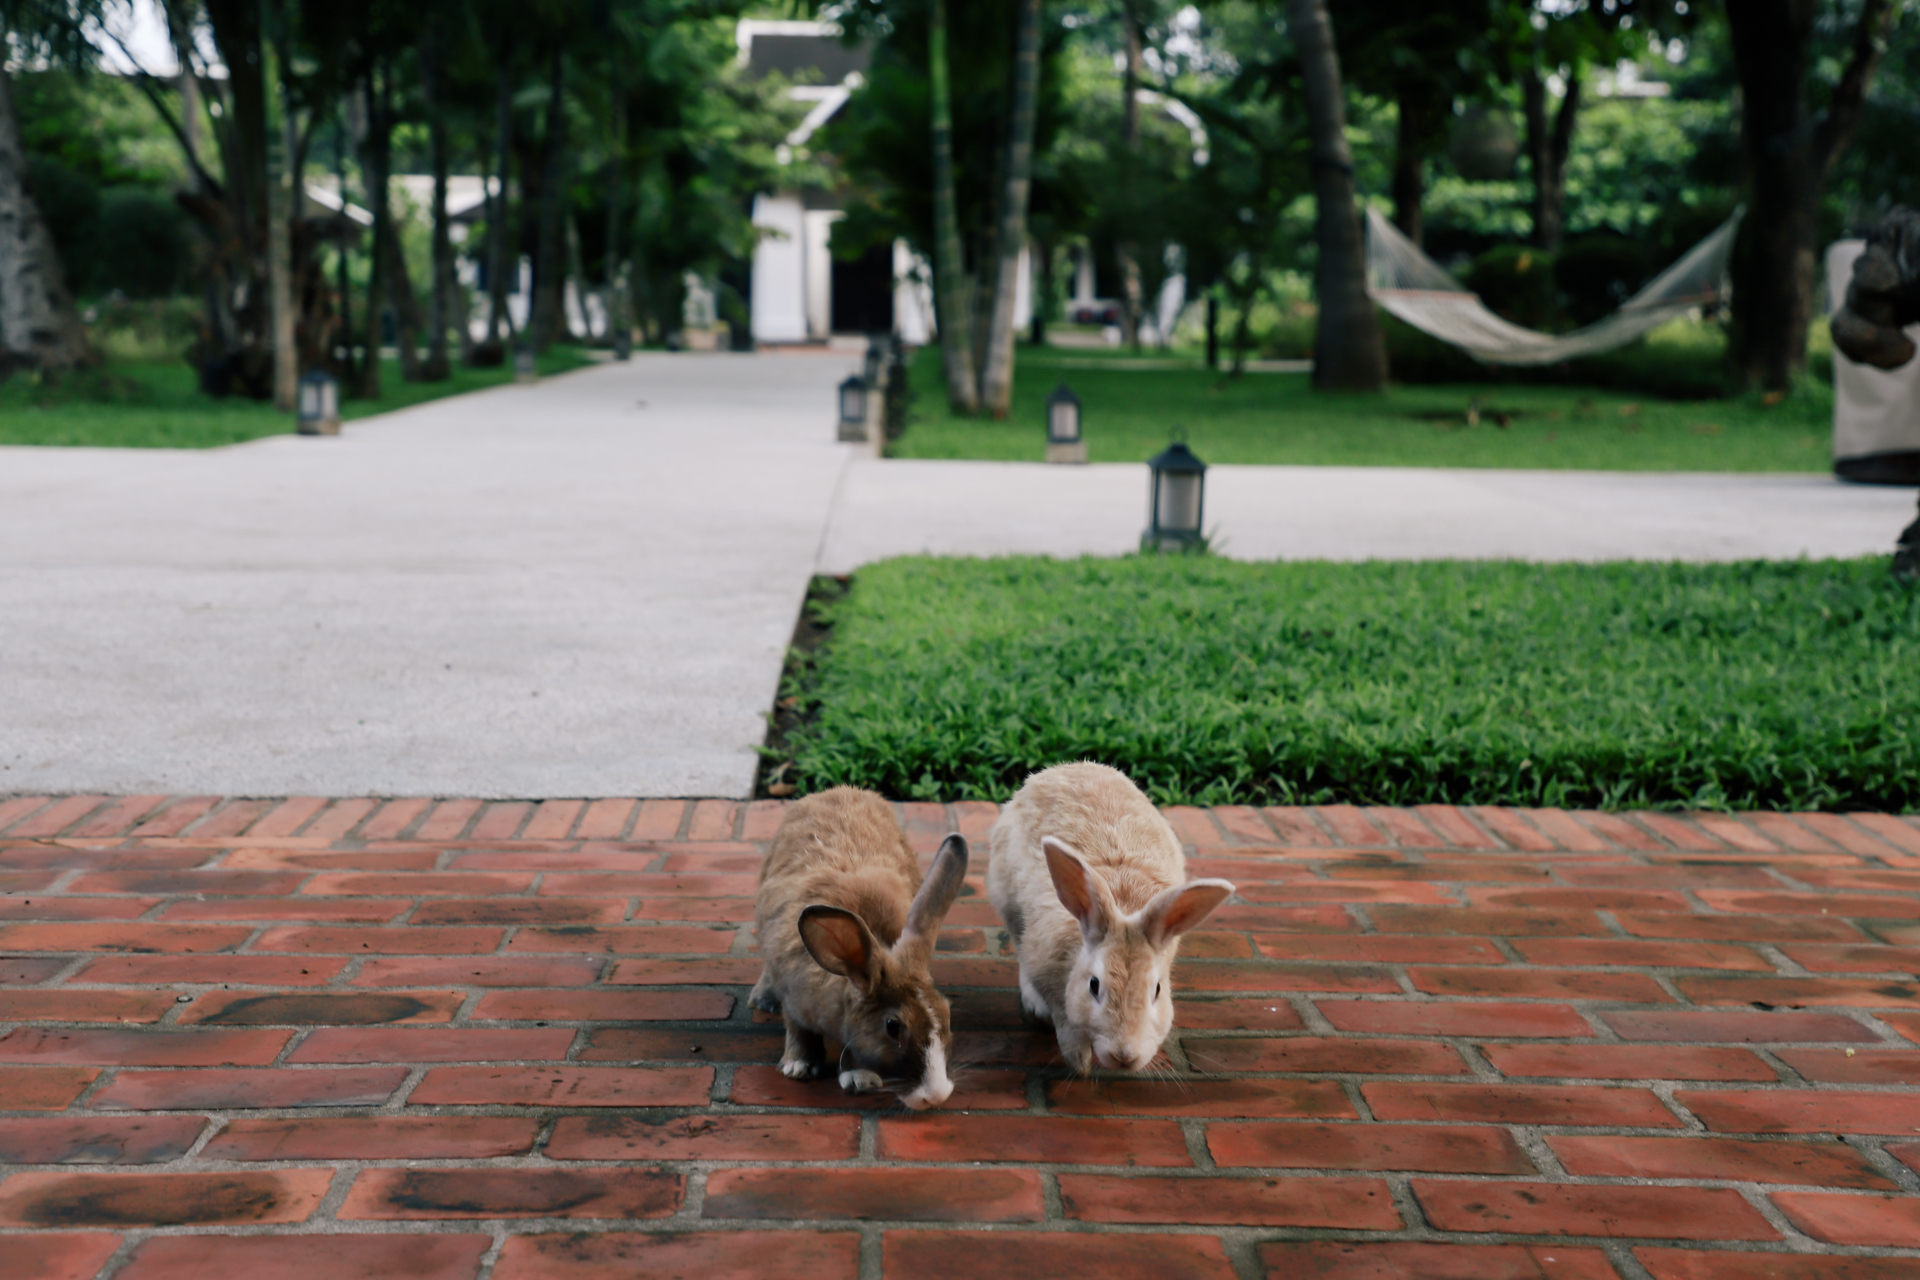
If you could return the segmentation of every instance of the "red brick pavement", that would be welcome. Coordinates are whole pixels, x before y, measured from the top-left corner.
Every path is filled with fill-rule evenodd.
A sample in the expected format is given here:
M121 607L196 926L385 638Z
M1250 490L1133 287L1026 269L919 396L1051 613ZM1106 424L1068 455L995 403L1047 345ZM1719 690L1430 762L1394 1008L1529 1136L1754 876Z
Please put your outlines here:
M779 1030L747 1012L754 872L781 805L708 801L237 800L87 796L0 801L0 1280L390 1277L448 1280L628 1277L1264 1276L1337 1280L1913 1280L1920 1264L1920 823L1886 815L1610 815L1439 807L1172 810L1198 873L1232 877L1241 891L1185 949L1178 1027L1156 1078L1075 1081L1060 1072L1050 1034L1020 1024L1004 937L979 888L987 849L941 943L964 1064L952 1106L925 1116L778 1075ZM903 805L902 818L924 852L952 827L981 837L993 807Z

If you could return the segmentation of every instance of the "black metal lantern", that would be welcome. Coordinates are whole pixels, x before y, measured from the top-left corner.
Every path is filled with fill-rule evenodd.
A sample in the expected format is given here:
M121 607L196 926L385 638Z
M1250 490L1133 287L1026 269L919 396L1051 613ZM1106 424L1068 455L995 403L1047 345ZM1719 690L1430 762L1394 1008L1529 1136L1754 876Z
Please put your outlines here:
M1047 441L1046 460L1050 463L1083 463L1087 461L1086 447L1081 433L1081 401L1063 382L1047 399Z
M863 364L863 378L869 387L880 387L890 358L891 336L884 333L870 334Z
M1149 525L1143 536L1143 545L1155 548L1169 546L1193 546L1201 543L1204 506L1204 479L1207 465L1192 452L1183 441L1177 440L1149 461L1150 475Z
M630 359L632 351L632 330L630 326L622 324L615 326L612 337L612 349L616 361L626 361Z
M516 383L536 383L539 377L535 353L531 344L523 342L515 345L513 361L514 379Z
M868 407L869 389L867 381L856 373L848 377L838 387L839 413L839 425L838 440L845 442L865 442L868 438Z
M339 412L339 388L337 379L326 371L317 369L309 372L300 379L297 391L297 430L300 435L338 435L341 428Z

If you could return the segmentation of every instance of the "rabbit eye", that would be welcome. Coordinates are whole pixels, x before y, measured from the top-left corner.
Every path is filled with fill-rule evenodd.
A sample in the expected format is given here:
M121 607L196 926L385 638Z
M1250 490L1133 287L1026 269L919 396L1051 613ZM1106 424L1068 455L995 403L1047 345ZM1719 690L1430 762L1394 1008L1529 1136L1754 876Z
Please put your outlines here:
M884 1029L887 1036L896 1040L900 1038L903 1029L900 1019L890 1017L885 1020Z
M1089 988L1092 996L1096 998L1099 996L1101 988L1100 979L1096 976L1090 978Z

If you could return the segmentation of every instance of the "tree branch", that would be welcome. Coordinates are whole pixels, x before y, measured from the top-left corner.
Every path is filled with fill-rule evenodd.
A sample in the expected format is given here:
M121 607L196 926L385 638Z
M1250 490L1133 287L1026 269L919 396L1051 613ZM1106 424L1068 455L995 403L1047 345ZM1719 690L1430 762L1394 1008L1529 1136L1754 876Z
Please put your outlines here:
M1884 53L1887 32L1894 15L1894 6L1887 0L1864 0L1859 20L1853 35L1851 56L1826 111L1815 125L1809 156L1816 186L1823 181L1832 163L1849 143L1862 113L1867 88Z

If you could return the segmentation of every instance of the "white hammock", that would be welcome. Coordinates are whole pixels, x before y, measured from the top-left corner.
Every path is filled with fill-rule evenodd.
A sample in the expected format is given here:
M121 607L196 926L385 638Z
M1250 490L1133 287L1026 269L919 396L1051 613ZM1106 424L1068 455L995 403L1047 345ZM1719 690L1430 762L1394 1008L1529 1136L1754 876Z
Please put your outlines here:
M1606 351L1625 345L1676 316L1725 297L1727 265L1742 211L1738 209L1728 220L1640 290L1612 315L1569 334L1550 335L1523 328L1497 316L1394 227L1378 210L1369 207L1367 253L1368 291L1378 304L1403 321L1488 363L1508 365L1543 365Z

